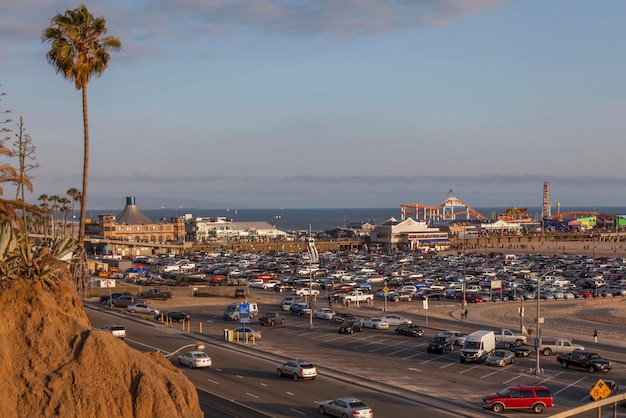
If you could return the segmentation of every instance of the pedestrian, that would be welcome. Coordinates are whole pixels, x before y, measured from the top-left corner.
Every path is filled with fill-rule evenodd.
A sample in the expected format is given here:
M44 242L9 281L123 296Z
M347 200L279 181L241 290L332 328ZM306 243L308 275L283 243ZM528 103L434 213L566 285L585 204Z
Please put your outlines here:
M328 301L328 307L332 309L332 296L330 295L327 297Z
M461 319L463 320L465 317L465 312L462 308L461 310Z
M597 329L594 329L593 338L594 336L594 342L596 342L597 344L598 340L598 334Z
M466 320L468 316L468 309L466 308L464 312L464 316Z

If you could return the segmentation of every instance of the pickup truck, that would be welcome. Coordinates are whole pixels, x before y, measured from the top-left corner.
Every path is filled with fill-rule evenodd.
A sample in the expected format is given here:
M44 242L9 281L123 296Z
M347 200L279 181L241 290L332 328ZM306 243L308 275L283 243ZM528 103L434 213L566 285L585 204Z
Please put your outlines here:
M564 339L546 338L542 338L541 342L538 347L538 352L542 353L544 356L548 356L553 353L560 354L568 354L575 350L583 350L586 348L584 346L577 344L573 344L571 341Z
M498 331L494 331L496 342L507 342L518 347L523 345L526 343L527 337L521 334L517 334L508 329L501 329Z
M591 374L598 371L607 372L613 367L609 360L604 359L598 354L594 352L582 350L575 350L568 354L561 354L557 355L557 360L563 368L571 367L569 366L587 369Z
M172 297L172 292L166 292L160 291L160 289L152 289L145 291L139 292L136 297L138 298L145 299L149 299L164 300L168 299Z
M373 295L369 293L365 293L360 291L352 291L347 293L341 297L341 301L345 304L356 302L362 302L371 303L373 299Z

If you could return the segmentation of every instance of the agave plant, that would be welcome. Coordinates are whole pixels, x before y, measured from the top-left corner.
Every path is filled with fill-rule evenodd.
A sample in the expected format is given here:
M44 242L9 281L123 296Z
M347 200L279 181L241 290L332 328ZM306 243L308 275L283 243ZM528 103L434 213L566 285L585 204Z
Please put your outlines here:
M26 279L38 281L48 290L56 290L60 271L64 268L64 264L61 260L73 251L74 244L71 238L58 239L54 241L50 247L33 247L29 240L26 236L16 236L15 231L8 222L0 226L0 278L2 286L6 286L18 279Z

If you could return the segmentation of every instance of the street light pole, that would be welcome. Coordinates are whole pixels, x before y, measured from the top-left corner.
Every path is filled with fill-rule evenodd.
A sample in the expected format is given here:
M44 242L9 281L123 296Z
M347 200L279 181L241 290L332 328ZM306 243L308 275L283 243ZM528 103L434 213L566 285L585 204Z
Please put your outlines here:
M202 343L195 343L193 344L189 344L182 347L181 347L173 352L169 353L170 354L165 355L165 358L170 358L184 349L188 348L193 347L197 350L204 350L206 346Z

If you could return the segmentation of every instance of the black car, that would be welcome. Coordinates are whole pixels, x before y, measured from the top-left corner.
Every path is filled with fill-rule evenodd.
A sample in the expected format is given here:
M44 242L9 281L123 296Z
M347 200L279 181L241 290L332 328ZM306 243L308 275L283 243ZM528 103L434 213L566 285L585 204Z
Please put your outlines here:
M508 342L500 342L496 343L496 349L505 349L511 351L515 354L516 357L527 357L530 355L531 351L532 350L528 347L524 346L517 346Z
M423 336L424 332L422 328L415 324L407 323L402 323L395 327L395 332L402 335L407 335L413 337L419 337Z
M364 329L360 320L347 320L341 324L338 330L340 334L346 333L347 334L351 334L355 332L360 332Z
M427 351L429 353L440 353L445 354L446 352L450 352L454 350L454 338L450 336L449 337L437 336L428 342Z
M155 316L155 319L160 320L167 322L171 321L172 322L183 322L191 320L189 314L182 312L176 311L172 311L170 312L165 312L162 314Z
M357 319L356 318L353 314L349 313L343 313L339 312L334 314L333 317L333 321L337 323L343 323L347 321L354 321Z

